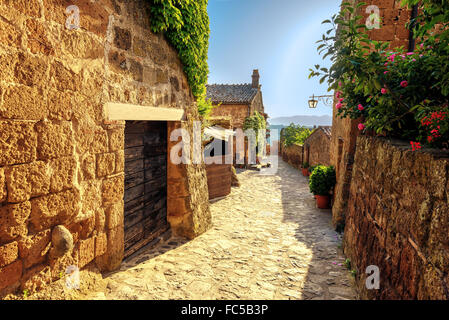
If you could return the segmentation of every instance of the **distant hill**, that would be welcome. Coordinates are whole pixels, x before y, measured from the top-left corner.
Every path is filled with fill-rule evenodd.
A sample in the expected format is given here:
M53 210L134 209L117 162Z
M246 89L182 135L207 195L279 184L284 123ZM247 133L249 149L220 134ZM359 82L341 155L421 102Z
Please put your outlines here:
M332 117L327 115L319 116L314 116L299 115L295 116L285 117L270 118L268 121L270 125L282 125L287 126L292 123L297 124L304 126L327 126L332 125Z

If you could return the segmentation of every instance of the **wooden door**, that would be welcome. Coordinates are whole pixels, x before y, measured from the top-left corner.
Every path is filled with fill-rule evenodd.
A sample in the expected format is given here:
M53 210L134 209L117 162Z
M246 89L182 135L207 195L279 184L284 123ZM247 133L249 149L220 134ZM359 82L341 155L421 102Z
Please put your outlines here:
M149 244L170 228L167 219L167 122L145 121L127 121L125 131L125 193L124 197L125 205L125 259L141 248Z

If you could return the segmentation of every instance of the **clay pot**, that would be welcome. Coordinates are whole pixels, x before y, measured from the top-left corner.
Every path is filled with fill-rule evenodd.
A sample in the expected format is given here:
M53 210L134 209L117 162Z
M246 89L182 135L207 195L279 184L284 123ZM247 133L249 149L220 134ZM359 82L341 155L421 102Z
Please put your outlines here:
M316 199L316 203L318 208L321 209L329 209L330 199L331 198L327 195L323 196L324 195L316 195L315 197Z
M302 172L303 176L308 176L308 169L302 168Z

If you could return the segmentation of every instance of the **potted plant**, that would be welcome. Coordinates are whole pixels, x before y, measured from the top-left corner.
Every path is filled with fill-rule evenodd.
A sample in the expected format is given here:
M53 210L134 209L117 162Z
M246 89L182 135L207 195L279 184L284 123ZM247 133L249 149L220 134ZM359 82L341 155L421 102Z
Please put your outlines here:
M336 175L335 170L333 166L324 166L320 165L315 167L310 177L309 185L310 191L314 194L316 199L317 207L321 209L328 209L330 204L330 192L334 186L336 182Z
M308 162L304 162L302 166L302 172L303 176L308 176L308 172L309 164Z

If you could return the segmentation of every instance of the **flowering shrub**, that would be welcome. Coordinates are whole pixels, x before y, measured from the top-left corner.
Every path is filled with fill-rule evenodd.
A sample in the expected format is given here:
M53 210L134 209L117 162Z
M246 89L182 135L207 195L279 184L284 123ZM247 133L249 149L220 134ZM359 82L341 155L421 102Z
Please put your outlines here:
M353 6L349 3L343 4L341 13L322 23L333 25L319 42L318 50L324 54L323 58L330 56L332 63L331 69L321 68L318 64L311 71L310 77L321 76L321 82L328 81L329 90L335 90L337 102L336 107L338 116L365 120L358 128L362 131L371 130L378 134L391 136L442 148L448 147L448 118L445 114L448 102L449 84L441 70L448 70L449 60L449 41L429 37L425 31L420 34L425 38L414 52L407 52L402 48L388 49L390 43L370 40L366 32L366 26L358 23L363 17L355 14L364 3L360 2ZM424 125L422 121L425 117L432 117L432 114L441 114L440 118L434 118L431 124Z

